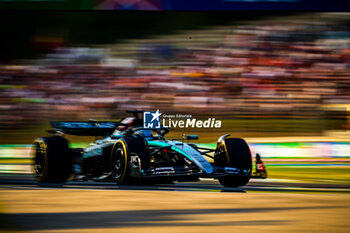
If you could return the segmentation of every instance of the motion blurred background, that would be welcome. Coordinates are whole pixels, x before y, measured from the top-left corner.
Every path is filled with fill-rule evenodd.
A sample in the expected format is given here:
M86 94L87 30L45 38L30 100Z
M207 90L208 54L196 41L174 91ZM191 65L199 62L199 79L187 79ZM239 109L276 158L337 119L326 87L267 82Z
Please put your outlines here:
M332 179L336 182L350 182L349 172L350 156L350 123L349 119L350 103L350 32L349 28L350 14L346 13L184 12L2 12L0 18L3 22L0 49L0 159L2 172L28 172L30 144L34 138L45 135L50 120L86 120L92 118L100 120L117 120L125 116L126 109L153 110L159 109L164 114L190 114L194 117L205 119L210 117L222 120L222 129L175 129L170 136L194 133L199 134L200 141L214 147L218 136L228 133L236 137L245 137L250 144L253 153L261 153L270 167L272 178L296 178L317 180ZM88 138L72 138L77 146L94 139Z

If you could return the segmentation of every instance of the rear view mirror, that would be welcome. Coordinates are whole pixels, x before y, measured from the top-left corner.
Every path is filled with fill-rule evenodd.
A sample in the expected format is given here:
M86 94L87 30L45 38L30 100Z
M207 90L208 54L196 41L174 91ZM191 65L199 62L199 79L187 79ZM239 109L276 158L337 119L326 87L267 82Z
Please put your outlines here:
M198 140L198 135L187 135L186 138L188 140Z

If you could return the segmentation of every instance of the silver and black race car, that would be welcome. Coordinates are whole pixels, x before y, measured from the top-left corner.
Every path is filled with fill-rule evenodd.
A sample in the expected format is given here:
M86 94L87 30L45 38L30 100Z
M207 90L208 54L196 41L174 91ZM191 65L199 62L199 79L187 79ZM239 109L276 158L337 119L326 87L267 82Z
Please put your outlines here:
M266 178L267 173L259 155L257 155L255 172L252 171L252 158L250 150L243 138L228 138L229 134L222 136L218 139L216 149L204 148L188 141L198 139L197 135L190 135L184 136L180 139L166 139L165 135L169 132L168 128L151 129L143 128L143 122L139 115L140 111L130 111L134 117L127 117L119 122L104 122L92 120L84 122L51 121L52 129L47 131L52 135L46 137L42 137L35 140L33 144L33 165L36 181L58 183L75 180L113 181L120 185L129 184L160 183L178 181L199 181L199 178L209 178L218 179L221 184L226 187L236 187L246 185L252 177L257 178ZM63 136L66 134L84 136L95 136L100 138L86 148L69 148L68 140Z

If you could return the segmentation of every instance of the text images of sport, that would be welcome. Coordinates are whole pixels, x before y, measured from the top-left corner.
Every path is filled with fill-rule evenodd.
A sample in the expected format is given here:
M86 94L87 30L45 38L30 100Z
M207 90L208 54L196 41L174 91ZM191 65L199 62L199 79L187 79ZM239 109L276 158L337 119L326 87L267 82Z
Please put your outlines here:
M176 128L176 127L183 128L221 128L222 122L219 120L214 119L216 118L209 118L206 120L205 121L201 120L197 120L196 118L192 118L192 119L181 120L163 119L162 123L163 127Z

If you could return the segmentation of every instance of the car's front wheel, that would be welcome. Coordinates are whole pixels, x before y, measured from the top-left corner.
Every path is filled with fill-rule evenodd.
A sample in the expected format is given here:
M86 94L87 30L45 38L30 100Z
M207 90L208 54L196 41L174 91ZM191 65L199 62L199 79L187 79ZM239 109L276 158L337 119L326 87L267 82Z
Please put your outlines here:
M246 185L249 182L252 168L252 159L250 150L248 145L244 139L238 138L225 138L223 143L218 143L217 151L214 159L214 163L219 166L230 167L238 168L242 174L238 175L230 175L219 178L219 183L225 187L237 187Z

